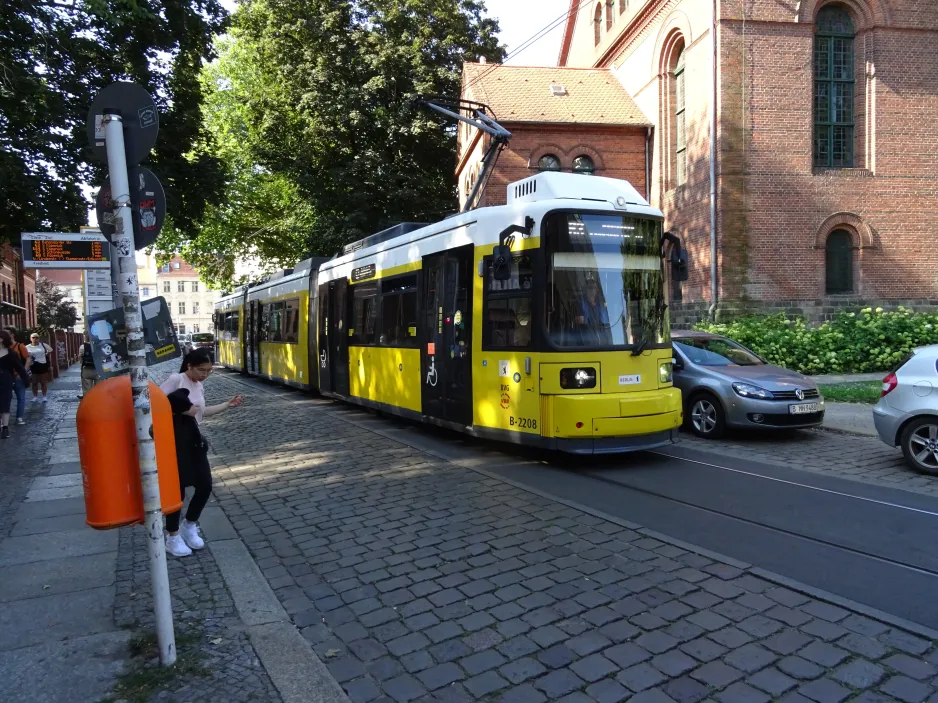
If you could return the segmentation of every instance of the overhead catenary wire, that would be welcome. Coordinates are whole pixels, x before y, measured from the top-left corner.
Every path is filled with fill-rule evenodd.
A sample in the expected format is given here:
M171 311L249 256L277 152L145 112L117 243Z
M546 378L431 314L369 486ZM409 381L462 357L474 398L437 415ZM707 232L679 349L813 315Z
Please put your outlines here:
M514 50L508 53L502 63L493 65L482 72L464 86L463 91L474 85L509 60L517 56L545 37L558 27L560 26L572 16L579 13L581 9L594 0L583 0L577 7L565 12L526 40Z

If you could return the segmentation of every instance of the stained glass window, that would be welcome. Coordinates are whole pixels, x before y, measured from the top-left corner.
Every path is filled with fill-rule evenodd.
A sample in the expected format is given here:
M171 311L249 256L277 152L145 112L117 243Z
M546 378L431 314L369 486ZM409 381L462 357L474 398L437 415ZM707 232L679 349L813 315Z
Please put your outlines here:
M818 12L814 57L814 115L815 125L813 154L815 167L826 168L851 168L854 164L854 38L855 34L852 20L845 10L837 6L826 6Z
M675 112L676 134L676 185L686 184L687 176L686 143L685 96L685 53L682 49L677 61L674 74L675 80Z

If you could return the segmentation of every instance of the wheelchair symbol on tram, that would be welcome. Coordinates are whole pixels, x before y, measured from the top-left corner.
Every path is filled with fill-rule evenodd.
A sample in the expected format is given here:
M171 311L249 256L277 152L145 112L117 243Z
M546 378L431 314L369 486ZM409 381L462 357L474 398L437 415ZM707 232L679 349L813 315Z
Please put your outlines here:
M426 383L432 387L436 387L438 380L438 375L437 371L435 367L435 357L430 357L430 364L429 369L427 374Z
M322 369L325 369L327 366L327 354L325 350L323 350L320 356L320 364Z

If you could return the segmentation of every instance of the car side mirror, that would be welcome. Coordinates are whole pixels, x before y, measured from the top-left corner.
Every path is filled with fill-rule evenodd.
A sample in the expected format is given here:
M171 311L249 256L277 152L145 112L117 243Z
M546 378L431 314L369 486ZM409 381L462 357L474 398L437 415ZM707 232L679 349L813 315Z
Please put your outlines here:
M672 357L671 361L673 370L680 370L684 368L684 365L682 361L676 357Z
M499 245L494 248L493 255L493 276L494 280L501 281L511 280L511 248L506 245Z

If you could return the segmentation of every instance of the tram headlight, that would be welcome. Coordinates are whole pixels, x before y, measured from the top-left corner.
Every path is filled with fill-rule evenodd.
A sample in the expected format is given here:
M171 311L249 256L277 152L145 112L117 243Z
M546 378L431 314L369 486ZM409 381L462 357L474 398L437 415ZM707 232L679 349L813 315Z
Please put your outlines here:
M560 386L564 389L587 389L596 387L596 370L593 368L563 368L560 372Z
M669 361L659 363L659 383L664 384L671 383L673 379L672 368L672 363Z

